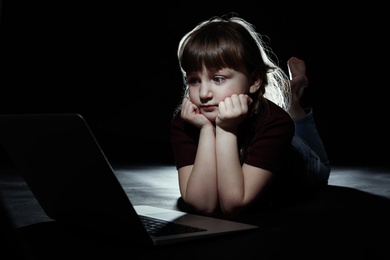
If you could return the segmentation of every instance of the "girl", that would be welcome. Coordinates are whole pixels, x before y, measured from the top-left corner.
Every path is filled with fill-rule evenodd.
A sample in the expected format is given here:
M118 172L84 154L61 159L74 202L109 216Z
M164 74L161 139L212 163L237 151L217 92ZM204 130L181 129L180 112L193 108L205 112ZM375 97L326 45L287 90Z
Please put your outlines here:
M275 206L327 184L330 171L330 164L315 125L311 108L303 109L300 104L300 98L308 83L305 73L305 65L303 61L292 56L288 62L290 77L269 57L271 53L255 30L254 26L239 17L214 17L199 24L182 38L178 47L178 58L185 85L184 97L171 122L171 141L178 173L181 198L189 208L198 213L209 215L219 213L229 216L236 215L250 208L256 209L262 205Z

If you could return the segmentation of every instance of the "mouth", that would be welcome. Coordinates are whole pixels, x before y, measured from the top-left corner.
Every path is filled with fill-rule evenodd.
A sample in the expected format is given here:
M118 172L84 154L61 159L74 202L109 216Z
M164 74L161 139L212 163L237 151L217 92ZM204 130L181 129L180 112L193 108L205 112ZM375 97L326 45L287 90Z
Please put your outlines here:
M215 109L219 107L215 105L204 105L200 107L202 108L201 109L206 112L211 112L215 110Z

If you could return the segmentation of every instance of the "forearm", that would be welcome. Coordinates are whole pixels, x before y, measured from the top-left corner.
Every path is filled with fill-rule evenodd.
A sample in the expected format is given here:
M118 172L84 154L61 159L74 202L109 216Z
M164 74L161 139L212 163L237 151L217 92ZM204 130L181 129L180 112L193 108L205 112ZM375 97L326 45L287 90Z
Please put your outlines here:
M216 172L215 137L214 127L210 126L201 129L196 157L187 185L186 192L186 201L197 210L203 212L214 212L218 204L217 181Z
M217 127L216 132L216 145L217 167L218 193L221 210L227 213L237 212L237 208L242 207L245 194L245 184L242 169L239 158L237 143L237 138L235 134L231 132L229 132Z

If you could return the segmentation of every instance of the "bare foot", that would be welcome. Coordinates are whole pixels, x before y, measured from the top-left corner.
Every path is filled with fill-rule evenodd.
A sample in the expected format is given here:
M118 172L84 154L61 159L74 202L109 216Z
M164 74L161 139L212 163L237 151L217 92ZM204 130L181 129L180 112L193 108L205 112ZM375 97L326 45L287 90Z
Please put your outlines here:
M292 95L292 101L291 106L289 110L289 113L292 118L297 118L305 116L305 113L300 103L300 99L302 96L306 87L308 86L308 80L306 76L306 69L305 62L300 59L295 57L291 57L288 61L288 68L290 79Z

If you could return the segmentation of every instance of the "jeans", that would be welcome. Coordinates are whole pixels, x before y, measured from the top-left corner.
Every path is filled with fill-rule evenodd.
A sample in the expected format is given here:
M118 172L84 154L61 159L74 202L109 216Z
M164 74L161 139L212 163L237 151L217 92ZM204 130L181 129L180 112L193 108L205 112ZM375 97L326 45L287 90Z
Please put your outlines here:
M313 184L323 183L327 183L328 181L331 169L330 163L325 149L323 143L317 130L316 125L314 120L312 108L305 108L306 116L301 118L294 119L295 125L295 134L292 141L293 146L298 152L304 160L308 175L308 181Z

